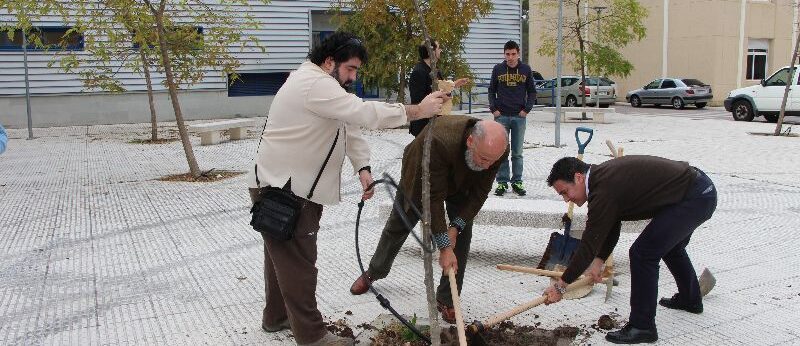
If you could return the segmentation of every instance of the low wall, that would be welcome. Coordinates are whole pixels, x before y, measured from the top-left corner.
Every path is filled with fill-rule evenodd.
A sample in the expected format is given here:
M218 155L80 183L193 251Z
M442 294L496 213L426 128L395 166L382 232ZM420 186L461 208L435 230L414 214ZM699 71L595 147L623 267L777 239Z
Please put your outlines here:
M147 94L143 92L127 92L122 94L95 93L79 94L39 95L31 97L31 114L33 127L135 123L145 123L150 121L150 113ZM227 90L191 90L179 92L179 100L184 118L188 120L262 116L266 115L273 96L227 97ZM25 96L2 96L0 100L0 124L10 128L21 128L28 127ZM174 121L174 114L169 96L166 91L155 92L155 104L158 121Z

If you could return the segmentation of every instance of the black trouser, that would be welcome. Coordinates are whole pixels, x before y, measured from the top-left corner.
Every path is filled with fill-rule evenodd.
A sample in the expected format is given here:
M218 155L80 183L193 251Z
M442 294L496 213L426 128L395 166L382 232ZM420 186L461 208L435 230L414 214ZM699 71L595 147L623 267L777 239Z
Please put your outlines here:
M659 262L662 258L676 281L680 301L690 304L699 303L701 299L696 273L685 248L689 242L694 230L711 217L717 205L717 192L713 183L701 170L697 170L697 177L682 201L662 209L656 215L633 244L629 250L631 273L631 296L630 300L631 310L629 321L633 327L644 329L654 328L658 293Z
M409 234L409 231L394 208L391 213L382 232L378 245L369 265L368 273L373 280L382 279L387 276L398 253ZM457 258L458 268L456 275L457 287L460 295L469 252L472 232L472 222L468 221L465 227L458 235L454 252ZM445 272L441 277L436 296L438 301L448 306L453 306L449 278ZM448 217L452 219L457 216L464 198L450 197L445 201ZM410 207L405 205L402 195L398 193L394 202L404 206L405 212L411 225L416 225L419 220L416 215L410 212Z

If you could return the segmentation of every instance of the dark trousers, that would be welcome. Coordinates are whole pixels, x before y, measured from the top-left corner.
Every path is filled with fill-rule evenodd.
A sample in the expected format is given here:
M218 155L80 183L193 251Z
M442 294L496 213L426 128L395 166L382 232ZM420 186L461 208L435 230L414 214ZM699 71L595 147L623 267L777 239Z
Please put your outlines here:
M630 300L631 310L629 321L633 327L645 329L654 328L658 293L659 262L662 258L676 281L680 300L687 303L698 303L702 299L695 270L685 249L695 229L712 216L717 204L717 193L713 182L701 171L697 169L697 177L682 201L664 208L656 215L633 244L629 250L632 283Z
M385 278L389 273L394 260L410 232L395 209L393 209L382 232L378 245L370 262L368 271L371 278L375 280ZM454 252L457 258L458 268L456 278L459 295L461 290L469 252L472 233L472 223L470 220L458 235ZM449 306L453 306L449 278L444 272L437 289L437 301ZM461 199L456 197L446 199L446 209L449 219L457 216L460 209ZM412 226L418 224L419 218L410 211L410 207L406 203L399 192L394 202L402 204Z
M327 331L320 312L317 307L316 297L317 275L318 271L315 265L317 258L317 237L323 206L312 202L307 201L301 211L293 239L286 241L277 241L263 234L264 244L264 266L266 305L263 311L262 324L266 326L274 326L288 319L297 344L305 344L317 341L324 337ZM251 198L255 201L257 197L251 188Z

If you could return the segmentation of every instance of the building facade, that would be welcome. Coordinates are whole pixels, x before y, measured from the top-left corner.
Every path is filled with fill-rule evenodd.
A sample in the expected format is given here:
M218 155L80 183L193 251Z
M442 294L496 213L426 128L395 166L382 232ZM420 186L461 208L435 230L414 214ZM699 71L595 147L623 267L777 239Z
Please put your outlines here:
M291 71L304 61L313 43L336 29L330 21L330 0L302 1L285 1L275 0L266 5L255 5L251 12L261 24L261 28L253 32L267 51L249 50L242 52L232 49L242 64L238 71L244 82L228 85L226 76L210 71L202 82L180 92L181 106L186 119L263 116L267 113L272 97ZM123 71L117 75L128 91L120 94L84 90L79 75L62 73L56 66L48 67L54 53L40 50L29 50L27 59L33 126L100 124L148 122L150 118L144 75L130 71ZM491 14L473 22L465 42L464 56L477 76L488 78L494 65L502 60L502 44L508 40L521 41L521 3L517 0L494 0ZM12 127L24 127L27 123L24 55L19 37L10 38L0 38L0 123ZM163 76L155 74L153 80L159 121L172 121L174 117L168 95L161 83ZM69 29L69 25L54 19L33 23L47 36L56 40ZM80 51L84 45L80 36L67 48ZM12 16L0 14L0 20L11 20ZM370 90L363 90L368 97Z
M647 36L641 41L632 43L621 51L634 66L634 70L628 77L610 76L617 84L618 101L624 101L625 92L640 88L656 78L669 77L698 79L712 86L714 98L710 104L719 106L731 90L756 84L779 68L789 64L797 35L798 14L796 0L638 0L650 13L645 21ZM531 0L530 59L535 67L547 77L555 77L555 58L541 56L536 53L541 41L536 30L536 16L542 16ZM580 74L565 65L562 74ZM590 0L588 6L595 6Z

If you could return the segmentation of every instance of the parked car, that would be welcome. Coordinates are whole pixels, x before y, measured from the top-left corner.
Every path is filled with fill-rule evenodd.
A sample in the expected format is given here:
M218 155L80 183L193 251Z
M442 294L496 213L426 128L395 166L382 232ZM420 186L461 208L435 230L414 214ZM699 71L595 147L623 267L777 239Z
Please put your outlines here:
M795 81L794 85L800 84L797 72L789 73L790 66L786 66L773 73L769 78L762 80L758 85L732 90L724 101L725 110L731 112L734 120L741 121L752 121L755 116L762 116L769 122L777 122L782 101L787 81ZM796 87L792 87L789 92L785 110L787 115L800 115L800 90Z
M713 97L711 87L697 79L689 78L665 78L663 79L656 79L646 85L642 88L628 92L625 98L634 107L640 107L644 104L652 104L658 106L664 104L668 104L677 109L682 109L688 104L693 104L698 108L704 108Z
M586 105L591 106L595 106L599 96L599 107L606 108L615 103L616 99L615 83L610 79L603 77L599 77L599 88L598 86L598 77L586 77L586 81L589 86L584 87L580 76L562 76L561 82L561 105L569 107L575 107L582 104L582 95L585 95ZM537 103L542 105L555 106L555 86L557 82L555 78L538 84L537 87Z

